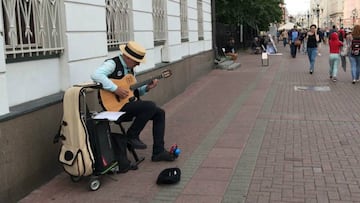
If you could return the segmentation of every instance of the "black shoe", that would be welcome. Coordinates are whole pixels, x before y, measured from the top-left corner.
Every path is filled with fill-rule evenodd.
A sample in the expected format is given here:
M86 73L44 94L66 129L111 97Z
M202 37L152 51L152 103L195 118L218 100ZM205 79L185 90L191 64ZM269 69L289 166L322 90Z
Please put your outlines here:
M169 152L165 150L165 151L162 152L158 154L152 156L152 160L153 162L166 161L170 161L168 162L174 161L176 157L172 154Z
M310 70L310 74L314 73L312 72L314 71Z
M147 147L147 145L143 143L140 139L136 138L131 138L133 139L129 139L128 142L134 149L146 149Z

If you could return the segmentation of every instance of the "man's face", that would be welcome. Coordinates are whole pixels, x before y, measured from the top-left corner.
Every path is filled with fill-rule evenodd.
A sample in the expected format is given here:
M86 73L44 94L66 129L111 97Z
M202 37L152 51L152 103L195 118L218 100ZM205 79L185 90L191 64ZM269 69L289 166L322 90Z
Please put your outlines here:
M130 58L126 56L123 58L125 58L127 66L129 67L127 68L133 68L139 65L140 63L136 61L135 61Z
M139 65L140 63L131 59L130 60L131 63L130 64L132 65L128 66L133 68Z

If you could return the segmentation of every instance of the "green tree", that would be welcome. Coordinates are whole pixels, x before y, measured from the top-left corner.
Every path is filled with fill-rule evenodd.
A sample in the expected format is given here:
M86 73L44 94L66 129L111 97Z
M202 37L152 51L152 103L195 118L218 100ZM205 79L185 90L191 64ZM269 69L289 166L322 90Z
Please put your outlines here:
M215 5L216 13L216 21L221 23L228 24L246 24L254 28L258 28L260 30L267 30L270 23L277 22L281 22L282 13L281 9L279 5L284 0L216 0L216 7Z

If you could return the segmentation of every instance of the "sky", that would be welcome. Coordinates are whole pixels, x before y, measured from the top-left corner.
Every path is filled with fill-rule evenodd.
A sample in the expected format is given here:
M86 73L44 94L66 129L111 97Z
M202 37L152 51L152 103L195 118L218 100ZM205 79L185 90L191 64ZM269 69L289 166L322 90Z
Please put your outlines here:
M310 6L310 0L285 0L286 7L290 15L304 14L309 10Z

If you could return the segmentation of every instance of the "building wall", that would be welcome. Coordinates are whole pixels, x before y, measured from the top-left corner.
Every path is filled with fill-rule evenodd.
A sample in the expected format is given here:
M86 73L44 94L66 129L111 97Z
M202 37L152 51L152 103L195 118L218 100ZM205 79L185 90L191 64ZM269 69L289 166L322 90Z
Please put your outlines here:
M34 189L45 183L57 174L62 171L61 166L58 161L58 155L60 144L53 144L53 139L60 125L62 116L62 104L60 101L51 105L47 105L39 110L8 120L0 122L0 136L1 140L0 145L0 174L2 174L0 181L0 202L16 202ZM142 98L155 101L158 105L162 105L185 90L188 85L199 77L209 72L213 67L213 53L211 50L190 56L185 59L170 63L156 70L142 74L137 78L140 82L160 72L165 69L170 69L173 74L171 77L161 81L156 89ZM96 95L91 95L87 97L90 104L98 104Z
M105 0L62 0L62 16L64 28L65 50L59 57L10 63L5 63L3 42L0 44L0 126L0 174L2 174L0 181L0 202L15 202L35 188L43 184L62 170L58 160L59 143L55 146L52 142L61 121L62 113L62 105L61 100L63 91L75 84L90 81L90 74L106 59L117 55L120 51L108 51L107 46ZM141 44L147 49L146 62L137 68L139 82L165 69L170 69L173 73L172 77L160 82L157 90L149 93L145 98L153 100L160 105L168 101L180 93L192 82L212 69L214 58L212 49L211 6L210 0L203 0L204 40L198 40L196 0L189 0L188 11L189 19L189 41L182 44L180 34L180 0L167 0L167 16L168 30L166 43L161 46L154 46L153 35L152 8L151 1L133 0L133 39ZM97 103L96 97L90 97L91 103ZM0 43L4 37L0 35ZM0 26L1 32L4 26Z
M2 34L0 34L0 99L0 115L2 115L8 113L9 113L8 90L7 92L7 89L6 67L5 63L4 50L2 46L4 43L4 35ZM1 10L0 8L0 22L3 22L2 8ZM4 29L3 26L0 26L0 33L4 33Z
M356 9L358 14L358 16L355 20L355 24L360 24L360 1L356 0L344 0L344 27L352 27L353 23L352 12L353 9Z
M319 3L321 11L319 17L320 25L324 28L331 28L334 24L338 29L342 24L344 28L353 28L353 23L352 12L355 8L358 12L358 16L355 20L355 24L360 24L360 1L356 0L322 0L318 1L312 0L310 2L310 12L312 13L311 22L317 25L317 19L316 14L313 10L316 8L316 4ZM341 18L341 23L339 22Z
M0 46L0 85L2 98L0 104L0 116L8 113L10 107L17 105L63 91L74 84L91 81L89 75L93 72L95 68L108 58L118 54L117 51L109 52L107 48L106 22L105 9L105 0L99 0L90 1L80 0L63 0L63 15L65 43L65 51L60 57L41 60L34 60L15 63L5 64L3 49L3 42ZM147 49L146 56L147 60L145 64L141 64L137 69L138 73L149 71L155 68L156 64L163 62L174 62L188 56L212 49L211 10L211 5L210 0L203 0L204 32L204 40L198 40L197 15L197 0L188 0L189 42L181 43L180 16L180 1L172 0L167 0L167 22L168 30L166 44L159 46L154 46L153 35L152 6L151 1L147 1L133 0L132 4L133 8L133 38Z

